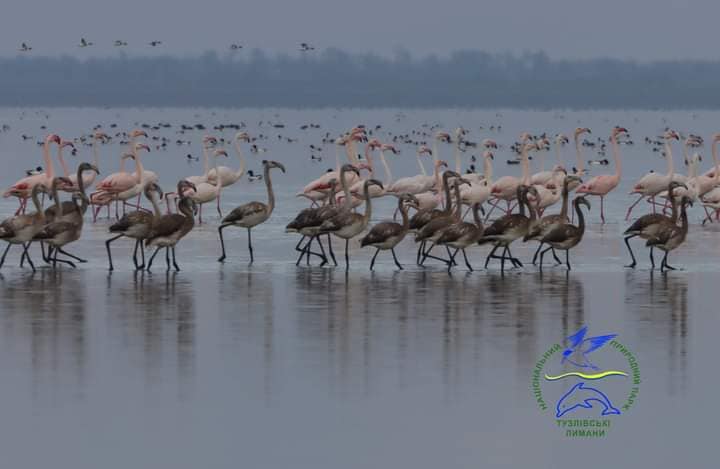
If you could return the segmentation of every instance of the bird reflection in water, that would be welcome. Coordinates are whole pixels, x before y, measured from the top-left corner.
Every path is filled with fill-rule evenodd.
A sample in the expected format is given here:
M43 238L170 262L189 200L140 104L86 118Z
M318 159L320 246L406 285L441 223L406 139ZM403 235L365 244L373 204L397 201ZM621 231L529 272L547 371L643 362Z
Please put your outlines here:
M32 365L31 390L33 397L37 401L55 403L65 399L83 398L85 389L87 358L87 298L85 273L80 271L67 272L62 270L52 271L43 269L30 275L14 276L9 280L0 276L3 293L0 297L0 318L2 322L4 354L7 359L30 357Z
M192 281L186 277L179 276L177 272L154 275L141 272L124 274L109 273L107 277L106 308L110 331L114 334L119 334L120 343L130 347L130 360L142 363L144 372L144 382L150 389L171 382L164 374L168 368L167 361L174 365L178 386L178 395L180 399L190 398L196 372L195 366L196 316L195 293Z
M673 395L685 393L687 384L688 334L688 277L682 274L678 275L658 274L652 271L645 275L628 271L626 275L626 303L636 305L628 310L644 325L638 332L643 339L651 342L661 339L667 352L668 380L668 394Z

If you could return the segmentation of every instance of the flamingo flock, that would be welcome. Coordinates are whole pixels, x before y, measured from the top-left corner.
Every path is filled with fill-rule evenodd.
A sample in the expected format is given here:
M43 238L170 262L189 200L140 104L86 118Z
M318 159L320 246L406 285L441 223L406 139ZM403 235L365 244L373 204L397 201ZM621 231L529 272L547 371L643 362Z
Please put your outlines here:
M577 165L567 168L564 153L571 139L561 133L553 136L523 132L511 147L518 155L507 164L519 164L519 173L495 178L493 168L495 156L503 147L488 137L477 143L468 141L468 131L461 126L450 132L435 129L426 141L419 142L413 153L419 172L395 179L388 157L396 164L402 157L396 140L383 142L364 126L354 127L336 138L325 138L335 149L335 167L307 183L295 196L307 199L310 206L300 211L286 226L286 232L299 234L297 265L317 259L320 265L337 264L332 242L335 237L344 244L345 270L350 270L350 243L375 249L369 266L372 271L380 251L390 251L397 269L403 269L395 248L406 238L412 238L417 246L416 265L423 267L430 261L440 261L450 273L456 266L459 252L468 271L473 271L470 248L488 245L485 269L493 259L499 261L500 271L525 265L511 250L518 243L534 241L538 243L532 262L542 270L549 252L557 265L563 263L557 253L565 251L564 265L571 270L570 252L581 243L589 222L590 198L599 197L599 221L606 224L605 199L619 187L623 175L621 145L627 144L628 130L620 126L613 127L607 140L599 143L612 153L613 170L590 177L585 164L606 166L607 160L586 161L582 150L591 129L579 127L572 132ZM87 209L95 222L102 208L115 205L115 221L108 228L106 247L109 271L115 269L111 247L119 238L133 239L132 261L136 270L150 270L158 254L164 249L167 269L180 270L175 247L202 221L202 205L213 203L221 220L217 230L221 263L230 255L224 233L229 228L245 228L249 263L255 262L252 231L270 219L278 201L272 179L287 170L283 163L263 159L262 174L249 174L242 146L247 143L254 154L260 151L248 131L239 129L231 140L205 134L201 141L203 173L178 180L172 193L162 191L159 174L143 166L144 157L152 152L146 131L139 129L128 131L118 170L107 175L100 174L99 147L112 138L97 128L90 137L93 159L79 164L75 173L67 166L62 150L76 145L52 133L42 141L43 169L22 178L6 189L2 195L19 199L17 212L0 224L0 238L8 243L0 261L1 268L12 246L21 246L20 264L36 269L30 251L33 243L40 245L43 259L52 269L87 261L69 250L81 239ZM626 212L627 219L644 199L653 212L637 218L623 234L633 268L638 264L629 241L639 236L649 249L653 269L655 248L665 252L659 269L672 270L667 256L685 242L688 232L688 209L698 202L706 211L705 224L720 216L720 164L717 153L720 132L710 138L713 168L700 173L701 155L690 153L704 144L701 136L666 129L662 136L662 154L668 164L666 173L651 171L637 180L630 193L637 196ZM222 214L222 192L244 179L265 181L267 200L249 201ZM397 201L393 219L373 224L373 199L392 198ZM687 175L677 174L673 158L673 143L682 141ZM231 142L238 160L236 168L218 163L230 158L223 144ZM464 167L465 152L477 146L482 151L479 161L473 156L471 165ZM447 146L451 147L453 170L440 155ZM544 154L554 149L555 163L546 170ZM56 174L53 150L62 171ZM475 172L475 163L482 164L482 173ZM559 203L559 212L545 214ZM154 249L147 259L146 248ZM142 207L145 198L151 208ZM431 162L429 172L424 160Z

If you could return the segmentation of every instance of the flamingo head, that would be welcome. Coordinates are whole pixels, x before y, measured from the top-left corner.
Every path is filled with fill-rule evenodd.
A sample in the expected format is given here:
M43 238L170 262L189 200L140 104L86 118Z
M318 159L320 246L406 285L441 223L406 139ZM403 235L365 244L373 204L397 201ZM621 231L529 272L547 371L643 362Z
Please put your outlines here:
M62 140L60 146L60 148L71 147L74 149L75 147L74 143L70 141Z
M136 143L134 149L136 150L134 151L144 150L148 152L152 151L151 150L149 146L145 144L141 143Z
M185 194L186 191L191 190L196 193L197 191L195 184L189 181L183 179L178 182L177 187L177 194Z
M444 143L451 143L452 141L450 134L446 132L437 132L435 138L437 138L435 139Z
M483 147L486 149L497 149L498 147L497 143L494 140L490 139L484 139L482 142Z
M150 198L150 193L153 192L157 193L159 197L159 199L163 199L165 194L164 193L162 189L157 183L153 182L152 182L145 186L144 192L147 197Z
M527 141L531 140L532 137L530 133L528 132L522 132L520 135L520 142L523 143L527 142Z
M346 164L341 167L341 173L344 173L350 171L355 173L359 176L360 176L360 172L359 168L351 164Z
M137 129L135 130L134 130L129 133L129 137L134 138L143 137L147 138L148 136L146 132L142 130Z
M78 170L82 172L87 171L93 171L97 174L100 174L99 169L94 165L90 163L86 162L83 162L79 165Z
M56 134L51 134L46 137L46 143L55 143L61 146L62 142L62 141L60 136Z
M704 141L701 136L691 134L687 138L685 142L686 145L694 148L701 147L704 143Z
M251 142L251 138L249 134L247 132L241 131L242 132L238 132L235 136L235 140L239 141L243 141L248 143Z
M390 144L382 144L380 148L382 152L387 150L390 151L394 154L396 155L400 153L400 151Z
M277 168L281 170L284 174L286 171L284 165L278 162L270 160L263 160L262 164L268 169Z
M369 140L367 144L368 148L371 150L378 149L382 147L382 144L378 139L374 138L370 140Z
M214 156L223 156L228 157L228 155L226 151L222 149L217 149L213 152Z
M612 131L612 137L616 138L620 135L624 134L626 135L628 134L628 130L626 128L618 126L615 126Z
M712 135L712 142L714 143L720 141L720 133L716 133Z
M492 160L494 160L494 154L490 151L488 150L483 153L483 157L487 159L488 158Z
M400 196L400 200L403 204L404 203L413 208L418 209L419 207L419 202L417 198L413 195L408 193L404 193Z
M667 140L680 140L680 136L679 135L675 130L669 129L664 132L664 139Z
M106 141L110 139L110 137L106 134L105 133L100 131L96 131L95 133L94 131L93 138L96 140L101 140Z
M364 182L364 186L367 187L374 185L379 187L384 190L384 186L383 186L382 182L376 179L368 179Z
M590 129L586 127L587 128L585 128L577 127L574 132L574 136L576 139L580 137L579 136L585 133L590 134L592 133Z
M582 184L582 180L579 176L572 174L565 176L564 183L567 187L570 183L578 183Z
M435 162L435 167L438 168L442 166L443 167L448 167L448 163L442 160L439 160Z
M579 196L575 198L575 204L578 205L583 205L588 209L586 210L591 210L591 205L589 201L583 196Z
M428 147L424 145L418 149L418 154L421 155L426 154L430 156L432 156L432 150Z
M556 145L562 146L569 143L569 139L563 134L557 134L556 138L555 136L555 141Z
M218 142L217 138L213 136L207 135L205 136L204 136L202 140L203 146L204 148L208 148L213 146L217 144Z

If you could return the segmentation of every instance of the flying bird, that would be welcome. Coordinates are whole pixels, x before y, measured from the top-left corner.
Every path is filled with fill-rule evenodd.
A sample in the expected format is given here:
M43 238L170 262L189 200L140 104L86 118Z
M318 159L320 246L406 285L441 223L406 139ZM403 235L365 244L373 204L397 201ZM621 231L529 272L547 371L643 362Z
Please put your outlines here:
M315 50L315 47L307 43L304 42L300 44L300 51L304 51L303 52Z
M125 41L121 40L115 40L114 42L114 46L117 47L123 47L128 45L129 44Z
M162 45L162 41L158 41L156 40L148 43L149 45L153 47L158 47L156 46Z
M587 355L603 346L609 341L617 336L617 334L612 334L600 336L585 338L587 331L587 326L583 326L578 332L568 337L570 345L567 349L563 351L563 357L562 362L567 361L573 365L582 368L590 368L596 370L600 369L590 362Z

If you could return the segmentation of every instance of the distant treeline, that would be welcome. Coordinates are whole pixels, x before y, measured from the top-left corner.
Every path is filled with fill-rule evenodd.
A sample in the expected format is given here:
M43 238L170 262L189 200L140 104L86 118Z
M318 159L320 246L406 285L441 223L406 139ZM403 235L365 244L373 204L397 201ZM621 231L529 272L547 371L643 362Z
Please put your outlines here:
M321 108L334 107L600 108L720 108L720 62L676 61L645 63L616 59L554 60L543 53L493 54L480 51L458 51L447 57L414 58L409 53L399 52L392 59L370 54L350 54L334 48L322 52L293 56L282 55L270 56L259 50L224 56L208 53L196 58L158 57L118 57L81 60L69 57L54 58L25 56L0 59L0 106L165 106Z

